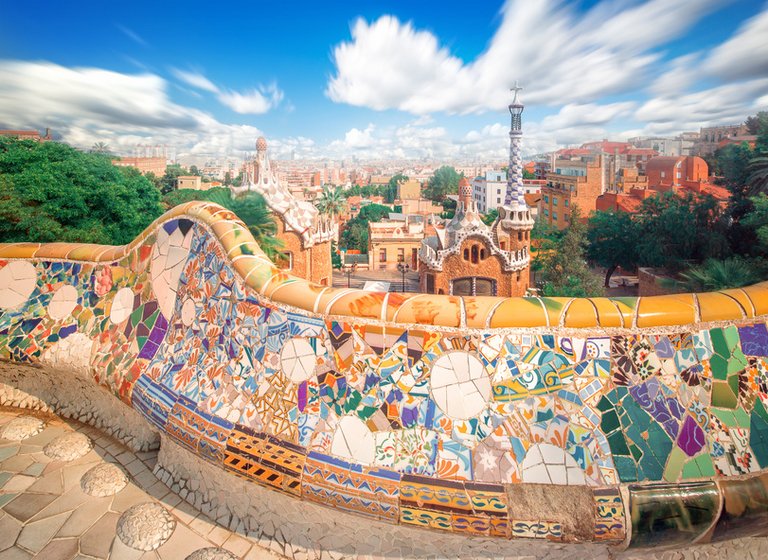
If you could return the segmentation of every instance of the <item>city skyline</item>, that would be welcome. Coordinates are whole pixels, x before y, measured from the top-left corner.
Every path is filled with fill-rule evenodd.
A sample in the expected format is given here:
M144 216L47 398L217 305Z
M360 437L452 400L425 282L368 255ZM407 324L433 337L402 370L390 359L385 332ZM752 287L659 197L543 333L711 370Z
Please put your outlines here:
M8 6L0 31L0 127L53 129L62 140L83 148L102 141L120 153L129 153L136 144L172 144L179 156L238 156L264 134L276 156L377 159L394 158L505 158L509 116L505 109L512 97L508 89L518 79L523 87L525 154L532 154L595 139L674 134L712 124L736 123L768 105L768 6L763 2L703 0L681 2L645 1L525 2L515 0L470 6L465 3L367 3L355 6L250 4L220 10L185 2L183 11L171 6L134 3L130 11L88 2L76 14L66 5L50 5L44 13L19 4Z

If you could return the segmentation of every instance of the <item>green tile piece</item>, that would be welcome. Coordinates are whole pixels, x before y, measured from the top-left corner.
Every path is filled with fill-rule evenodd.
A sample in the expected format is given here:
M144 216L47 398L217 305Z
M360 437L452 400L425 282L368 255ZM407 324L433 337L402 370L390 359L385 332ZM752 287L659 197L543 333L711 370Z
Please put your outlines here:
M733 413L735 421L735 425L743 429L748 429L750 425L750 415L742 408L740 407L735 409Z
M717 407L735 409L738 403L738 400L736 395L728 384L723 381L713 381L711 395L711 403L713 407Z
M680 477L687 458L686 454L678 447L674 447L669 455L664 473L664 479L669 482L676 482Z

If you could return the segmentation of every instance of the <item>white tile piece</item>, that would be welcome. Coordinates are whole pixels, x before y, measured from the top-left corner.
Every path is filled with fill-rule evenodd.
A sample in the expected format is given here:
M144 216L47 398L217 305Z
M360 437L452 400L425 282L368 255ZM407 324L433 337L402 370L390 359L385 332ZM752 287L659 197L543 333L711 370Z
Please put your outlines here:
M36 285L37 277L36 269L32 263L25 261L11 261L0 270L0 309L9 309L14 308L26 302L34 290Z
M127 287L119 289L113 301L110 314L110 320L114 323L119 324L126 320L131 314L133 310L134 296L132 289Z
M450 417L457 419L469 419L475 417L486 407L491 395L491 382L483 364L476 356L464 351L454 351L441 356L434 362L430 374L430 390L433 399L441 410Z
M77 305L78 293L75 287L67 284L62 286L55 292L50 301L48 307L48 314L52 319L57 320L67 319L70 315Z

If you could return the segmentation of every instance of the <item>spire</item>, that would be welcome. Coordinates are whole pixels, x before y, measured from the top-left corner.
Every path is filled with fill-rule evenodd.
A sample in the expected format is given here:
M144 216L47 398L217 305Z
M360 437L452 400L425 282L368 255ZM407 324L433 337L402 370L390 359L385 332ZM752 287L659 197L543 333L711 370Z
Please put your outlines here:
M519 93L522 89L516 80L515 86L510 90L514 92L514 97L512 102L509 106L511 118L511 125L509 134L510 138L510 148L507 187L507 191L505 199L505 205L510 206L514 204L525 207L527 206L525 201L523 183L521 146L522 140L522 123L521 116L525 106L519 100Z

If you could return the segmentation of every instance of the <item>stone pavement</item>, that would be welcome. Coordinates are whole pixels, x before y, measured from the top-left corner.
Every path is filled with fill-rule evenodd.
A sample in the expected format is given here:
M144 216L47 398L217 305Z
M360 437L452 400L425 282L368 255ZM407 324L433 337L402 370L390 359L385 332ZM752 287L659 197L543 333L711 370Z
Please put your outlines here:
M0 409L0 560L36 558L47 560L90 559L133 560L183 560L201 549L220 548L219 555L193 555L194 560L240 558L253 560L282 558L245 537L220 526L182 500L152 474L157 452L135 453L94 429L74 421L64 420L50 414L12 409ZM22 437L39 429L33 419L24 424L16 421L17 431L6 430L10 421L23 416L39 418L44 424L42 431L17 442L1 436ZM69 453L62 457L60 442L63 435ZM104 464L118 465L124 474ZM128 546L123 541L129 542L142 550Z

